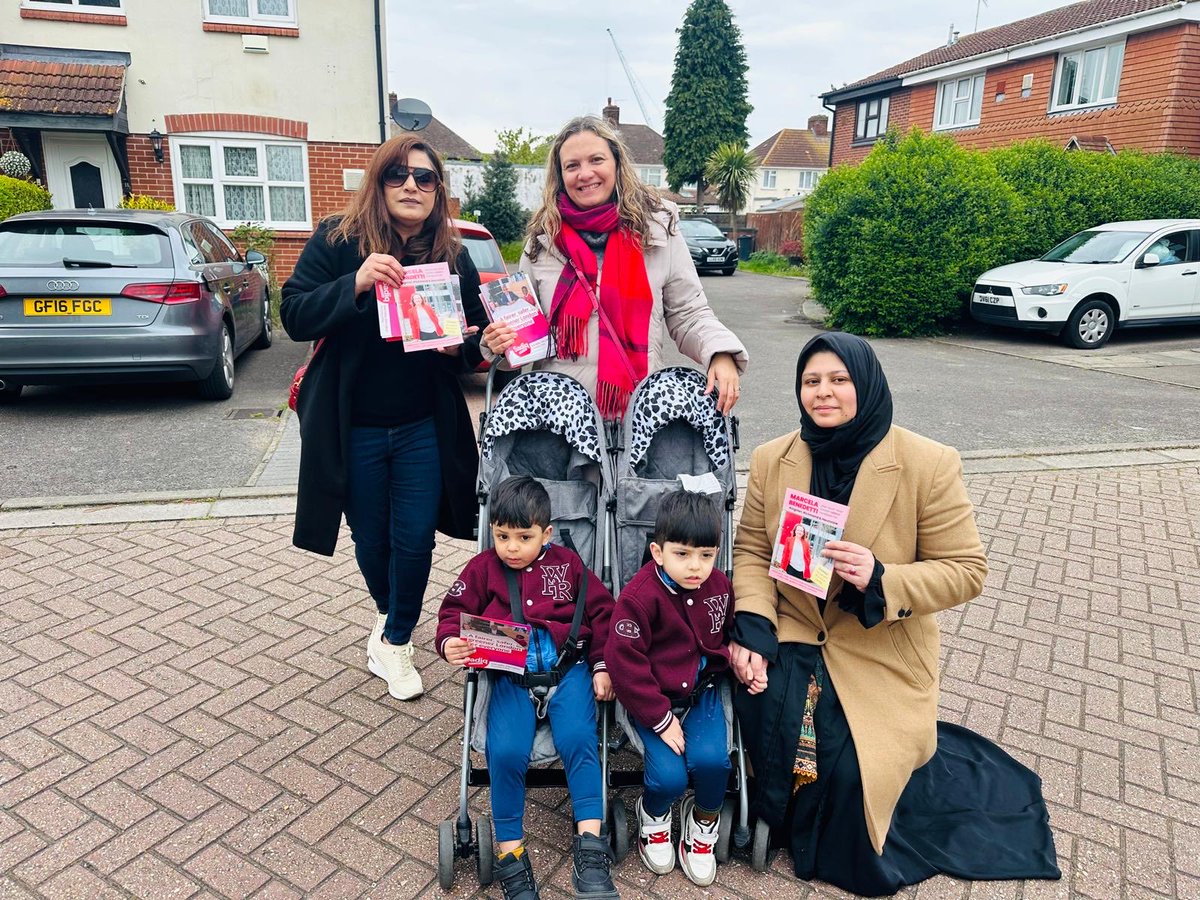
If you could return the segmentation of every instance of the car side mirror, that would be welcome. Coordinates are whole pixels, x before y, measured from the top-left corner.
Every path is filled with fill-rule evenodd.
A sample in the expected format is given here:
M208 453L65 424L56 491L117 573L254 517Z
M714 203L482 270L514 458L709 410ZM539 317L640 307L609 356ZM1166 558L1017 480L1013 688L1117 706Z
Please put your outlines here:
M1159 265L1161 261L1158 254L1151 252L1146 252L1138 264L1138 268L1142 268L1153 267Z
M246 263L252 266L264 265L267 261L266 256L257 250L251 249L246 251L245 258Z

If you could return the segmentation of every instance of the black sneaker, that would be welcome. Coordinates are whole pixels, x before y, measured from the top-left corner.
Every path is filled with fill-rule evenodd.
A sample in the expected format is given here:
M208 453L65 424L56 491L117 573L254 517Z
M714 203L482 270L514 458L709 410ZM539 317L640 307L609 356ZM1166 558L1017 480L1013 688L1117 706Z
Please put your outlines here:
M541 900L534 878L529 852L527 850L518 857L510 853L504 854L497 860L493 873L494 880L500 883L505 900Z
M572 884L576 897L588 900L619 900L619 895L615 887L610 874L611 850L608 842L605 838L595 835L585 834L575 836L573 847L574 861L572 875Z

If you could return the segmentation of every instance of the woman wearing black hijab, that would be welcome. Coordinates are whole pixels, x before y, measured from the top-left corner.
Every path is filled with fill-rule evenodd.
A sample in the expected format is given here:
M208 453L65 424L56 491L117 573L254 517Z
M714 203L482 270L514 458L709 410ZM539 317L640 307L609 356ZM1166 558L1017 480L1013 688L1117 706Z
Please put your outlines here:
M809 341L798 358L796 388L802 428L755 449L734 548L735 630L731 647L734 670L747 688L736 693L735 703L755 777L754 812L771 825L775 843L790 847L797 877L825 881L860 895L883 896L940 873L977 880L1060 877L1039 778L984 737L937 719L939 634L934 614L979 596L987 569L957 451L892 424L892 401L886 378L868 342L852 335L828 332ZM821 551L835 563L827 601L772 579L768 573L785 494L789 487L850 506L844 534Z

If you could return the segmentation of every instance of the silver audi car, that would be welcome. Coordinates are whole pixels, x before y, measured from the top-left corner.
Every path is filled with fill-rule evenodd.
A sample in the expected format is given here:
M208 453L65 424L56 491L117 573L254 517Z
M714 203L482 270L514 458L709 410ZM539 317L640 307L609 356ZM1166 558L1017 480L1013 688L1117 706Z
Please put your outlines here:
M0 400L16 400L25 385L84 383L195 381L203 398L222 401L233 394L235 357L246 349L270 347L272 332L266 258L253 249L243 256L212 221L195 215L127 210L74 210L23 213L0 222Z

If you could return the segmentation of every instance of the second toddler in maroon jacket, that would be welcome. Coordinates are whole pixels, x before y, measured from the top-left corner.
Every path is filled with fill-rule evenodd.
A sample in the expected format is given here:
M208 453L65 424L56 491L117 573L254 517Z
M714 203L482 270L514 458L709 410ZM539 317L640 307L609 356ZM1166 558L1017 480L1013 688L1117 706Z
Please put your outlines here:
M695 795L682 801L679 860L688 878L700 886L711 885L717 871L713 848L730 769L726 722L718 682L729 666L728 642L733 618L732 585L724 573L714 568L721 538L721 514L715 502L703 494L677 491L662 498L650 549L653 557L622 590L614 611L605 655L615 693L629 714L644 745L644 791L637 804L640 856L651 871L665 875L675 867L675 849L671 842L671 804L686 792L690 773Z

